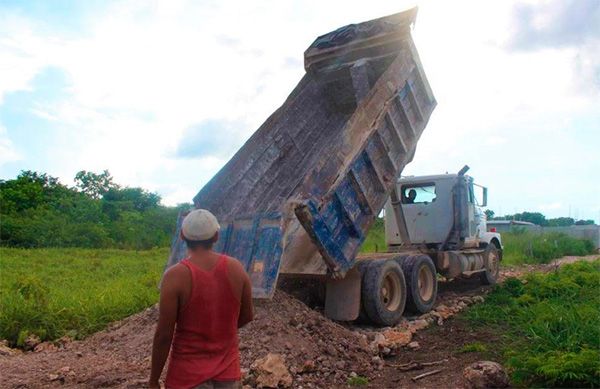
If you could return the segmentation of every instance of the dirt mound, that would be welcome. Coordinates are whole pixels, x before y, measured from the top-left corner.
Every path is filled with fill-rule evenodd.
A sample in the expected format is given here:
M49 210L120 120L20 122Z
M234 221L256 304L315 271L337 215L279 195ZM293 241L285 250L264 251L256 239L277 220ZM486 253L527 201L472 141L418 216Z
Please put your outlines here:
M294 379L295 385L314 384L319 387L335 384L345 384L352 371L359 375L369 376L376 370L365 336L332 322L319 313L309 308L299 301L281 292L277 292L273 300L259 302L255 320L240 331L240 347L242 351L242 367L247 369L254 361L270 352L282 355ZM246 382L253 384L252 375Z
M345 383L351 372L369 377L375 370L365 337L330 321L289 295L278 291L272 301L261 301L257 303L255 320L240 331L241 361L246 383L253 385L257 378L250 366L257 360L271 353L280 355L293 378L294 386L314 387L333 386ZM65 344L59 349L49 349L39 352L18 353L10 356L0 356L0 368L3 387L35 388L52 386L81 387L116 387L129 388L140 387L149 374L152 339L158 314L156 306L111 325L107 330L98 333L82 341L76 341Z

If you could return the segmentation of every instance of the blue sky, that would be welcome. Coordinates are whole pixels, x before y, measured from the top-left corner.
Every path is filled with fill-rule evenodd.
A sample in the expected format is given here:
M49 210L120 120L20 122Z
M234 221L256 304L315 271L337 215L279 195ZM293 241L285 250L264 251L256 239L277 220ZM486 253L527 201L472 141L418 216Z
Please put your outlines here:
M288 95L304 73L302 53L317 36L345 24L367 20L420 5L413 37L439 105L422 137L414 160L403 173L416 175L458 171L466 163L478 182L490 188L490 208L501 214L530 210L550 215L600 220L600 0L498 1L261 1L83 1L0 1L0 179L11 179L24 169L46 172L70 184L77 170L110 171L120 184L143 187L158 192L167 204L189 201Z

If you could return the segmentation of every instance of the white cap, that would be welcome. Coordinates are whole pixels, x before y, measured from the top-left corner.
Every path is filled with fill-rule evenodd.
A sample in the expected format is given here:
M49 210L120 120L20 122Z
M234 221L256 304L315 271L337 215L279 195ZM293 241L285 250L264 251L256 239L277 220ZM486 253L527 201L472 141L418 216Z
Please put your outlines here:
M220 226L215 216L207 210L203 209L196 209L188 214L183 221L181 231L186 239L194 241L201 241L210 239L220 230Z

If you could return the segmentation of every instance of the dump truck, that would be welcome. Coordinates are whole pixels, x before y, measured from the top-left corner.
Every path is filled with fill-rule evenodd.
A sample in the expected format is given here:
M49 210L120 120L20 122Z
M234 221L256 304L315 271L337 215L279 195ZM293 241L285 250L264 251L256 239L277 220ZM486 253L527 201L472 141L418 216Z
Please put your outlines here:
M418 141L435 107L436 103L411 36L418 9L414 8L400 13L361 23L348 25L318 37L304 53L305 74L282 106L274 112L193 199L194 207L210 210L221 222L220 235L214 249L240 260L249 274L254 298L271 298L280 277L318 279L326 286L325 312L328 317L338 320L354 320L361 314L376 324L389 325L400 320L407 299L406 284L402 264L426 253L409 254L398 251L383 257L361 258L358 253L367 233L384 207L389 196L396 191L397 181L406 165L413 159ZM186 247L179 234L185 212L179 216L167 268L185 258ZM445 260L435 262L454 270L456 257L450 250ZM453 234L443 247L451 249L455 239Z

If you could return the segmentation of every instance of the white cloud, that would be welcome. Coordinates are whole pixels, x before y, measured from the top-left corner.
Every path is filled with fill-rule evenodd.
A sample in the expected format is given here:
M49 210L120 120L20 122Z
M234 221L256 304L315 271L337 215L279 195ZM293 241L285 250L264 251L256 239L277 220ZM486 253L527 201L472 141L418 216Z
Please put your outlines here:
M0 122L0 166L10 162L20 161L23 158L20 154L15 148L12 142L8 137L6 129L4 128Z
M539 208L540 210L545 211L551 210L555 210L563 208L563 204L560 202L553 202L555 203L544 204L540 205Z
M14 91L31 89L29 83L33 78L45 65L45 61L41 56L43 43L45 39L36 35L32 30L30 21L21 17L9 13L5 14L0 13L0 106L6 94Z

